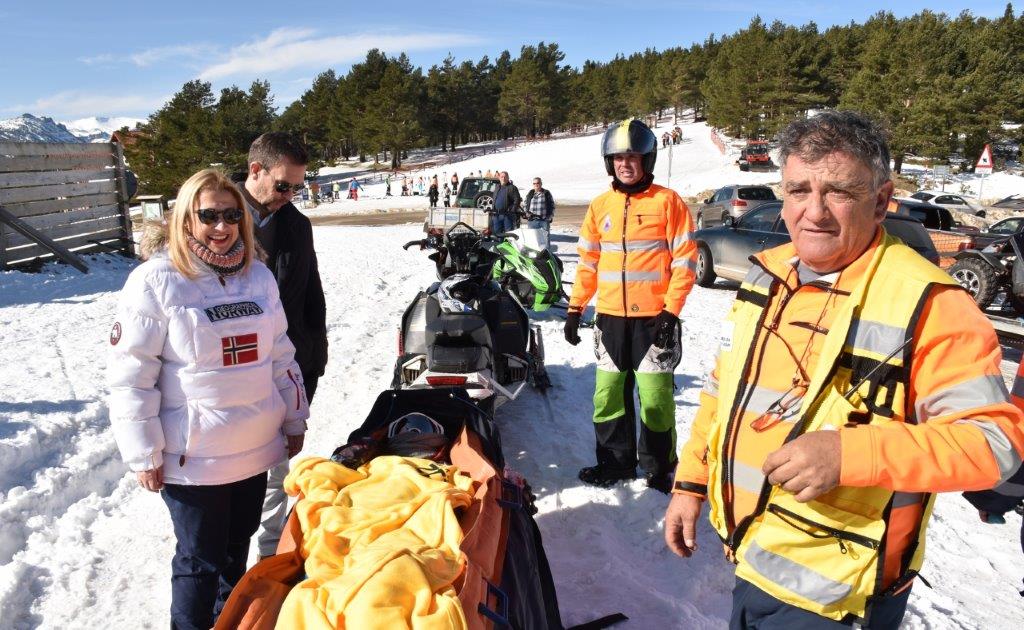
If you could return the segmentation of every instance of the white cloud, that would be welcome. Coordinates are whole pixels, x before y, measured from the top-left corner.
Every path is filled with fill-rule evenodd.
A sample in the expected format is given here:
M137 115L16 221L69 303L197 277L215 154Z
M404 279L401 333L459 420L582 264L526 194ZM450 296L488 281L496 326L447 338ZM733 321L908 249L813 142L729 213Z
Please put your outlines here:
M136 66L145 67L167 59L183 57L196 59L209 56L215 53L215 48L207 44L186 44L158 47L149 49L130 55L131 60Z
M110 93L95 93L79 91L66 91L39 98L35 102L7 107L2 111L18 114L27 112L40 116L48 116L60 120L66 120L91 116L116 116L120 115L137 116L146 116L162 106L171 96L165 95L156 97L141 95L129 95Z
M204 80L214 80L232 76L261 77L293 69L322 68L360 60L369 49L377 48L393 55L414 50L448 47L452 48L482 42L478 36L444 33L406 34L365 34L341 36L315 37L315 30L302 28L282 28L274 31L266 38L238 46L230 50L225 59L207 67L200 72L199 77Z
M87 65L91 65L106 64L115 62L117 59L113 54L100 54L94 56L78 58L78 61Z

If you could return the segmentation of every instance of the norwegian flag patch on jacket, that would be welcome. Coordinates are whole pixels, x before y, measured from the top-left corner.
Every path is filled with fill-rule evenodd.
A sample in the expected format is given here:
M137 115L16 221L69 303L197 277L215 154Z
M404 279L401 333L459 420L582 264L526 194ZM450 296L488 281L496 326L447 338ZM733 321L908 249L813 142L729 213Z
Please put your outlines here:
M231 366L259 361L258 360L258 337L256 333L224 337L222 339L223 366Z

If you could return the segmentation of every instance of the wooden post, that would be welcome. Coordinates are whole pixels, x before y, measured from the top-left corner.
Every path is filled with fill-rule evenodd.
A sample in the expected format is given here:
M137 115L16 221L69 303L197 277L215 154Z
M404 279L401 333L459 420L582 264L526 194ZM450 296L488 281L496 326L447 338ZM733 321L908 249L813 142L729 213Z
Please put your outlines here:
M71 265L83 273L88 273L88 267L81 258L16 217L0 206L0 223L6 223L23 235L41 245L66 263Z
M133 241L133 235L130 214L130 200L128 196L125 172L125 167L122 144L118 143L112 143L116 149L116 163L115 168L117 172L117 185L119 201L119 205L121 213L121 223L124 230L124 251L130 258L135 256Z
M6 241L5 228L3 223L0 223L0 271L7 270L7 264Z

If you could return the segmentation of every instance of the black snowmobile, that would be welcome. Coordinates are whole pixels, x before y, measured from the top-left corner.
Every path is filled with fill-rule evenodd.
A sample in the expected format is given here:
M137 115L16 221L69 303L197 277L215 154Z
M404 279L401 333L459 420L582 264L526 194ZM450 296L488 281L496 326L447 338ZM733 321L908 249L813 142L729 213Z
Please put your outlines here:
M508 289L492 278L492 269L501 256L494 250L508 235L486 235L459 221L444 233L404 244L405 250L413 246L436 250L428 256L435 264L439 281L417 295L402 316L397 359L392 388L463 387L488 410L518 396L528 382L542 392L551 385L544 366L542 333L539 328L531 325L525 308Z

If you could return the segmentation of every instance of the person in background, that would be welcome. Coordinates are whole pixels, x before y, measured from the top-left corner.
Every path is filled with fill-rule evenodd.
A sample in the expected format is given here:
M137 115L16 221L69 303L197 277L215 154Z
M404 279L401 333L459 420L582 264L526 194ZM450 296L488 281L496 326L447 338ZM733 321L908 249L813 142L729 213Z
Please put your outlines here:
M333 200L338 201L336 200L340 200L341 188L340 182L334 181L332 184L332 188Z
M312 202L312 206L315 207L319 204L320 192L320 186L316 180L314 180L309 183L310 198Z
M436 176L431 178L428 194L429 204L429 208L436 208L439 196L438 182Z
M391 187L391 174L389 173L385 175L386 192L385 196L388 197L392 196Z
M356 178L352 178L349 183L348 190L348 198L358 202L359 192L362 188L361 184Z
M143 488L160 494L171 516L176 543L171 569L171 626L182 629L208 629L213 625L231 591L245 571L250 539L259 524L269 469L300 451L309 413L301 376L287 332L287 322L272 273L257 259L252 219L237 188L220 172L208 168L193 175L181 186L168 226L148 229L143 239L148 260L133 270L120 292L108 359L109 413L117 448Z
M550 231L550 225L554 217L555 206L551 192L542 187L542 179L536 176L533 180L531 189L527 194L524 204L524 211L528 227Z
M266 256L266 263L276 280L286 319L288 335L295 348L295 359L298 364L307 400L312 401L320 378L324 373L327 362L328 345L326 325L326 306L313 239L312 224L291 202L295 189L304 178L308 156L306 149L295 137L283 132L270 132L260 136L250 145L247 177L240 187L247 208L254 220L256 239ZM290 469L286 460L270 471L258 543L260 558L274 555L287 515L287 499L282 482Z
M451 179L451 190L453 194L457 194L459 189L459 179L457 173L453 172Z
M493 208L490 212L490 227L492 234L499 234L516 229L516 217L521 205L521 197L518 189L510 180L507 171L498 173L499 184L494 193L494 203Z
M445 183L444 188L444 207L448 208L452 205L450 203L451 195L451 188L448 183Z

